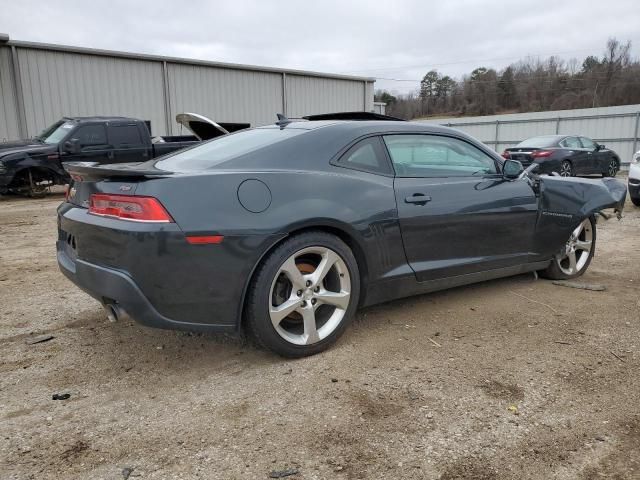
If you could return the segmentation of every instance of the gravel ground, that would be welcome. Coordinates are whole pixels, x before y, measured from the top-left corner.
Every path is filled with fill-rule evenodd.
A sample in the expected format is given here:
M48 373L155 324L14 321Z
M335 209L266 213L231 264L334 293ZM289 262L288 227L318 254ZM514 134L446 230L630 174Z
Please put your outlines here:
M403 300L361 311L353 325L332 350L308 359L286 361L234 339L149 329L128 321L108 323L99 304L76 288L59 273L54 257L55 209L63 198L58 194L39 200L0 198L0 479L100 479L145 478L260 479L285 470L289 479L526 479L561 479L640 478L640 248L640 210L628 203L624 220L599 223L597 255L583 281L607 286L603 292L570 289L525 275ZM53 335L54 339L29 345L37 335ZM67 400L51 400L56 393L71 395Z

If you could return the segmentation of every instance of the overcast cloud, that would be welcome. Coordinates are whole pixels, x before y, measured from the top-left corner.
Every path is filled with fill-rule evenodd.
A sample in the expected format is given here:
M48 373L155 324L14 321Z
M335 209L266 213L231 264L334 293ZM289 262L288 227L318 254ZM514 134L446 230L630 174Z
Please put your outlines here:
M579 1L537 0L508 1L502 0L473 1L453 0L436 2L422 1L278 1L256 0L210 1L112 1L91 0L23 1L3 0L0 9L0 30L14 39L220 61L409 80L419 79L433 67L442 73L457 77L478 66L499 68L526 56L548 56L554 54L566 59L574 57L581 61L587 54L602 54L607 37L633 41L632 55L637 56L640 51L640 0ZM417 82L378 80L375 87L406 92L417 88Z

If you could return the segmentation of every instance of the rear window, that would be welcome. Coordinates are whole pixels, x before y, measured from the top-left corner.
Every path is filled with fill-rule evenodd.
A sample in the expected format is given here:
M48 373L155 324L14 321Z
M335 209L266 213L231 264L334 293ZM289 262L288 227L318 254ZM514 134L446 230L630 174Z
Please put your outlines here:
M516 146L519 147L529 147L534 148L547 147L551 147L556 145L559 137L549 136L540 136L538 137L533 137L523 141Z
M295 129L264 128L243 131L217 138L192 148L175 153L156 162L155 167L166 171L198 171L208 169L248 153L279 142L300 134L307 130Z
M128 125L120 125L110 126L108 130L109 140L112 145L116 148L119 148L123 146L139 145L143 143L137 125L133 124Z

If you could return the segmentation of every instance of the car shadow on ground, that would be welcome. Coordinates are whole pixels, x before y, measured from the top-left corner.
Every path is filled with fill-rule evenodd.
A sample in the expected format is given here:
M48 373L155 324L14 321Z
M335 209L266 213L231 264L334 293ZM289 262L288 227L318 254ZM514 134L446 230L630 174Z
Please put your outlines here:
M237 336L225 334L207 334L157 329L142 326L127 317L117 322L109 322L99 307L86 312L76 321L66 327L73 330L74 342L84 351L100 355L103 365L127 370L135 369L137 364L154 364L153 368L164 373L202 372L209 375L219 369L227 369L235 364L239 368L258 368L290 361L260 348L244 334ZM490 301L493 295L502 297L506 292L532 286L534 282L531 273L402 299L360 310L346 333L332 348L337 349L348 345L384 341L391 329L408 324L415 324L422 329L429 328L429 322L442 324L448 315L458 318L465 314L460 311L460 305L472 310L482 299ZM430 308L442 312L445 318L430 318ZM513 301L518 302L527 301L514 296ZM456 308L456 312L447 314ZM424 312L417 315L413 312Z

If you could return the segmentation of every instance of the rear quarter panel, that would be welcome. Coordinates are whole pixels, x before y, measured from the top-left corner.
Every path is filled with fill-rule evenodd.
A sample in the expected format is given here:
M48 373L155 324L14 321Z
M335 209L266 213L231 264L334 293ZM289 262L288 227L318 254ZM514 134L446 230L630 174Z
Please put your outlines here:
M248 239L253 236L283 238L293 232L316 227L331 228L342 232L355 243L356 257L360 253L361 268L368 281L373 282L410 271L406 261L399 228L392 178L338 167L331 166L328 171L301 171L279 170L255 172L218 172L201 175L176 175L170 179L148 180L139 184L136 195L152 195L159 198L184 232L194 234L215 234ZM270 203L264 211L257 214L244 208L238 197L238 188L247 179L254 179L264 183L270 192ZM256 252L260 258L274 245L263 245L264 250ZM239 262L245 262L245 258L238 258Z

